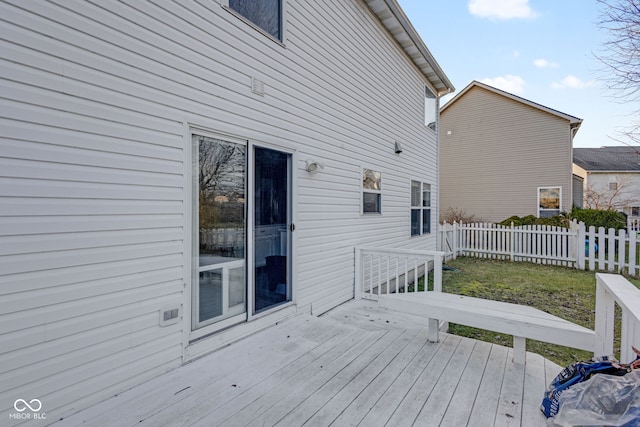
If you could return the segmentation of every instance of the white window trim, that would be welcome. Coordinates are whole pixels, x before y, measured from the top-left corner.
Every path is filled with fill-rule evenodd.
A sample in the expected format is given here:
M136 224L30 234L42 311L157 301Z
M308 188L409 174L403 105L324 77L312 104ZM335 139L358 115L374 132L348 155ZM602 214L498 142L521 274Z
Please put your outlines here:
M432 223L428 225L430 230L427 234L423 230L424 227L422 214L424 210L429 210L433 215L433 184L426 179L411 178L409 183L409 187L410 191L409 198L410 209L409 226L410 237L415 238L433 235ZM420 201L422 201L422 195L424 191L424 186L425 184L430 186L430 199L429 203L431 205L427 207L421 206L413 206L411 199L412 195L411 193L412 183L416 182L420 183ZM419 229L419 234L411 234L411 213L414 209L420 211L419 222L420 220ZM431 215L431 222L433 222L433 218Z
M360 214L363 216L374 216L383 214L382 199L382 178L383 172L377 168L361 166L360 169L359 180L360 202ZM363 182L362 177L365 170L371 170L380 173L381 186L380 190L365 189L363 186ZM379 194L380 196L380 212L364 212L364 193Z
M559 204L558 213L562 213L562 203L563 201L562 186L558 185L552 185L550 186L541 186L537 188L537 202L536 207L537 217L541 219L540 213L544 211L554 211L557 209L544 209L540 208L540 189L548 189L559 188Z
M229 0L220 0L221 6L228 12L248 25L254 28L254 29L268 38L284 47L285 47L286 33L286 8L287 0L281 0L280 21L280 33L281 39L276 38L271 34L256 24L233 9L229 5Z

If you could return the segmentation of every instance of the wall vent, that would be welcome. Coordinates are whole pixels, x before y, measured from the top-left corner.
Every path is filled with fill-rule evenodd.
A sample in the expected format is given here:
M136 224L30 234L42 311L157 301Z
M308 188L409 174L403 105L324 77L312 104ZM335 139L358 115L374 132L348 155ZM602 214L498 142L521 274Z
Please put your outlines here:
M180 314L180 307L173 307L165 307L160 310L160 326L165 326L179 322Z
M262 96L264 96L264 82L262 82L262 81L252 77L251 82L251 91L255 94Z

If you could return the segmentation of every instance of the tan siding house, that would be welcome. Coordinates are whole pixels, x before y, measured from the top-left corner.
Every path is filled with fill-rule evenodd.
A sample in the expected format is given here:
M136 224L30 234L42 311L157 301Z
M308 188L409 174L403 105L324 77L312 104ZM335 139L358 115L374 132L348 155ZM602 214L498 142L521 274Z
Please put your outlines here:
M559 212L570 210L572 205L572 140L582 120L535 103L479 82L474 81L441 108L440 127L441 142L440 153L440 209L452 208L464 211L486 221L500 221L512 215L551 216Z

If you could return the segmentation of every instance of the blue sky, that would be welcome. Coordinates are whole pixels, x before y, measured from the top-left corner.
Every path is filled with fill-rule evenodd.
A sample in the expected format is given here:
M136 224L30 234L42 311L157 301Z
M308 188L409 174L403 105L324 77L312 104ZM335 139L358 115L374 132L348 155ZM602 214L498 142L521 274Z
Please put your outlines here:
M594 55L603 53L603 42L607 36L597 25L602 6L595 0L398 0L409 19L456 88L457 93L473 80L481 81L554 109L585 119L574 140L574 147L597 147L605 145L621 145L619 132L631 124L634 105L617 102L604 82L604 67Z

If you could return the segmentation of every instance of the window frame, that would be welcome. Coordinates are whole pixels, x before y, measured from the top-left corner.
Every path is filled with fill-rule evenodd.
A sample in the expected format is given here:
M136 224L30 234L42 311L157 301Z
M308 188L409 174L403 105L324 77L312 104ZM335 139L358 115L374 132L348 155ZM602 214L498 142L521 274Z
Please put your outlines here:
M366 167L360 167L360 179L361 201L360 205L361 215L382 215L382 172L379 170ZM365 171L369 171L379 174L379 189L369 189L365 188L364 183L364 179ZM378 204L378 211L365 211L365 194L376 194L378 199L377 206Z
M417 179L411 178L410 183L410 237L416 237L433 234L431 225L432 217L432 184L427 181L429 180L421 179ZM419 189L418 193L419 197L418 204L414 205L413 194L413 187L414 183L419 183ZM418 218L419 222L418 227L418 233L414 233L413 220L412 216L414 211L419 211ZM424 215L425 211L429 211L429 220L428 224L425 224ZM427 190L429 194L428 201L428 205L424 205L425 198L424 195ZM425 231L425 225L428 227ZM428 191L426 188L428 185Z
M545 186L537 187L537 218L544 218L548 216L541 216L541 212L553 212L557 211L558 216L562 211L562 186L557 185L555 186ZM558 199L558 209L541 208L541 190L552 190L557 189L559 194ZM555 216L554 214L550 216Z
M273 41L278 43L284 46L284 42L286 33L286 0L278 0L280 5L279 28L280 37L279 38L275 36L261 26L231 7L229 4L229 0L221 0L221 4L224 9L259 32Z

